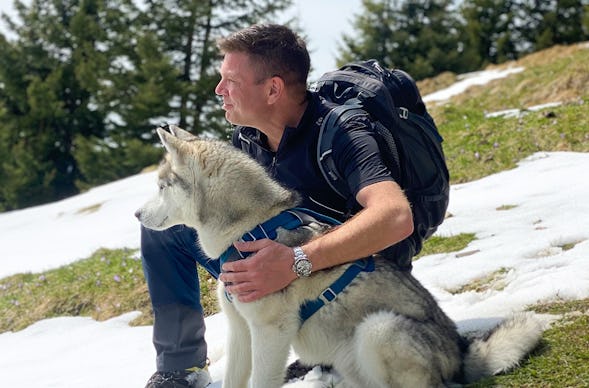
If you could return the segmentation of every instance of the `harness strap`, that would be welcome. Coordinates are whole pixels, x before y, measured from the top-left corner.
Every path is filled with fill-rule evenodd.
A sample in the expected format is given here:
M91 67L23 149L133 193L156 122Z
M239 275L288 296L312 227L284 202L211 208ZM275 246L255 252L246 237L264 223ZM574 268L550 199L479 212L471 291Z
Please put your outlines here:
M310 223L318 221L333 225L338 225L342 223L335 219L306 208L296 207L282 212L276 216L268 220L261 224L256 225L253 229L243 235L240 240L243 241L254 241L266 238L275 240L277 236L277 229L282 228L288 230L292 230L304 225L309 225ZM226 262L234 261L246 258L251 253L238 251L232 244L219 258L221 266Z
M302 324L322 307L337 298L338 294L342 292L355 278L360 272L373 272L375 268L374 257L370 257L368 258L360 259L352 263L340 277L321 293L317 299L304 302L300 307L299 314Z
M260 239L267 238L275 240L277 236L277 229L281 227L288 230L292 230L304 225L309 225L310 223L318 221L333 225L338 225L342 223L335 219L306 208L296 207L285 211L261 224L256 225L251 231L247 232L241 237L241 241L254 241ZM244 252L237 250L232 244L219 258L221 269L224 263L244 259L249 256L252 252ZM232 302L231 296L225 291L225 295L228 301Z

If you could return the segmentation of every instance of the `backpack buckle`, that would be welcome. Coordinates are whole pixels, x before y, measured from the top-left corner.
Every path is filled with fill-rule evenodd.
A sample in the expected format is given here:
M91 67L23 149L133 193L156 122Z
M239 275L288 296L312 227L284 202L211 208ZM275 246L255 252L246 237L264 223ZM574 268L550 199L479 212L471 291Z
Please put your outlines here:
M399 117L403 119L407 120L409 116L409 111L408 109L403 107L399 107Z

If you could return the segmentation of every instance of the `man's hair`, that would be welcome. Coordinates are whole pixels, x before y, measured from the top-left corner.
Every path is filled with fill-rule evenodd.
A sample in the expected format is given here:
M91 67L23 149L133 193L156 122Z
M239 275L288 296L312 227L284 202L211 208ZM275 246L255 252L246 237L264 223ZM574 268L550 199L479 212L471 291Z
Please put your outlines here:
M310 58L304 40L286 26L271 24L257 24L236 32L218 42L218 46L223 54L238 52L248 54L254 65L258 74L261 79L277 76L281 77L287 85L306 88L307 79L310 68Z

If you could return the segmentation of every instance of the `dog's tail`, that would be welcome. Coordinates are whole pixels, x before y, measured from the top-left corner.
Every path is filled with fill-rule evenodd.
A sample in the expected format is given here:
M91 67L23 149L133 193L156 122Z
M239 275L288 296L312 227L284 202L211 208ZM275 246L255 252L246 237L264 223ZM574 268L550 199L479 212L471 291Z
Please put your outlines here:
M507 319L491 330L483 338L473 339L465 353L463 363L463 370L465 382L472 382L484 377L493 375L507 371L518 365L522 358L536 347L542 335L544 327L538 318L532 313L519 313Z

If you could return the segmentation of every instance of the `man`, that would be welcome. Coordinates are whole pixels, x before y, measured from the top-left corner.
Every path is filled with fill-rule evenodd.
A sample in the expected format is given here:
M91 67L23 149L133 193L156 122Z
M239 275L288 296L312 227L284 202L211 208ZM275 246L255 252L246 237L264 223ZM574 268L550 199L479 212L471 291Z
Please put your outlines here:
M334 159L341 175L345 176L351 196L345 200L330 190L318 168L315 153L319 123L331 107L316 94L308 91L306 85L310 64L309 55L304 42L288 28L278 25L256 25L235 33L220 42L219 46L224 56L220 71L221 79L214 92L222 97L226 119L235 126L233 144L243 149L263 165L276 180L301 194L303 206L339 219L345 223L333 231L302 246L302 254L309 262L312 272L358 259L380 251L410 236L414 230L410 204L382 161L377 142L370 130L370 122L367 116L356 116L341 125L343 134L334 143ZM161 232L142 229L142 253L145 273L154 310L154 343L157 353L157 370L145 388L168 387L204 387L211 381L206 368L206 344L204 340L204 326L195 261L201 264L222 281L231 284L226 290L243 302L250 302L282 289L304 273L293 270L294 249L267 239L235 244L240 251L254 252L247 259L224 264L221 272L216 261L211 261L200 253L194 244L195 232L187 227L177 227ZM411 269L410 258L405 257L398 263L401 268Z

